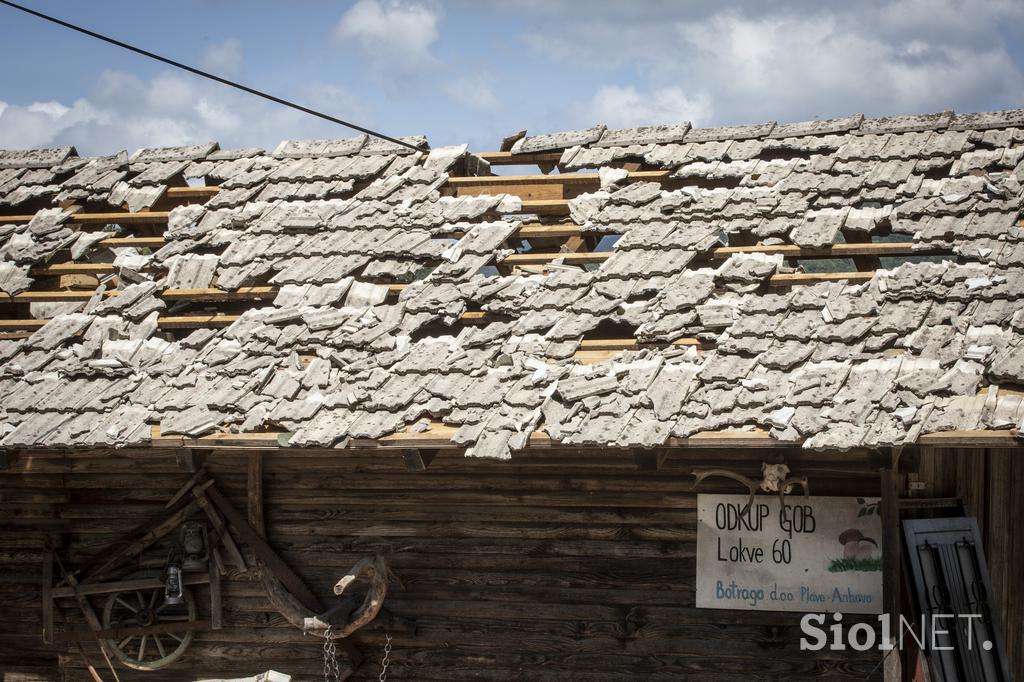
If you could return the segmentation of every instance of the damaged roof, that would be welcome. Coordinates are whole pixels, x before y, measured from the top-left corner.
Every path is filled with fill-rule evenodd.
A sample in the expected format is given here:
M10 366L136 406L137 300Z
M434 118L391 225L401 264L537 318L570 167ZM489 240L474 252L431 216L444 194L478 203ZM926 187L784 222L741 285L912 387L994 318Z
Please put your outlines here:
M1008 388L1024 386L1024 230L1019 226L1024 176L1024 111L866 118L860 115L798 123L695 128L686 123L614 131L601 125L575 132L513 136L512 153L558 153L561 172L596 168L601 186L568 200L569 218L585 236L620 235L609 256L594 265L517 269L501 265L517 248L516 230L536 217L513 195L453 196L446 183L456 175L488 175L487 162L460 145L421 153L366 138L283 142L274 150L221 150L213 143L84 158L74 148L0 152L0 212L32 219L0 223L0 290L11 296L39 288L38 268L61 260L111 264L88 301L32 305L32 315L49 320L26 338L0 339L0 448L119 447L149 443L155 424L163 436L281 431L290 447L338 447L440 422L456 427L450 439L476 457L507 457L538 431L565 445L654 447L701 432L760 429L779 441L816 449L900 446L937 431L1022 428L1024 397ZM932 256L879 264L869 276L780 288L774 279L797 271L779 247L821 248L896 236ZM172 208L160 248L103 246L126 231L117 222L86 228L72 219L75 211L150 211L191 179L221 188L205 202ZM229 325L182 331L161 325L165 317L208 309L166 295L172 290L239 292ZM579 351L612 329L638 343L597 362L581 364ZM666 171L670 182L633 181L627 168ZM752 245L766 249L720 256L720 248ZM246 287L267 287L269 296L245 298Z

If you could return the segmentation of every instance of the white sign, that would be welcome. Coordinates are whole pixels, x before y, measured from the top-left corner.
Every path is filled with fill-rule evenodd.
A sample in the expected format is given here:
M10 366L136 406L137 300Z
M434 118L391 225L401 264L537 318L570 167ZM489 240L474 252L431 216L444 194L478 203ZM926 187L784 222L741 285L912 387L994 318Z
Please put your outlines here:
M882 613L881 521L878 498L787 496L784 510L777 495L757 495L751 509L742 513L750 497L743 495L698 495L697 570L697 608L814 612Z

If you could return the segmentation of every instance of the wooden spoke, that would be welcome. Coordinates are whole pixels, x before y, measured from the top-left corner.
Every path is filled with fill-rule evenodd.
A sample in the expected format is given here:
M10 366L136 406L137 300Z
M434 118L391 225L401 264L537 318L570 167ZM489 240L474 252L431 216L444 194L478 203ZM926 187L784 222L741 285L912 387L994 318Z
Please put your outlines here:
M119 596L116 597L116 601L123 606L128 609L133 613L138 613L138 609L127 602Z
M195 602L189 590L183 588L181 604L170 613L162 613L166 604L161 603L164 588L160 578L155 572L143 572L118 583L128 589L110 594L103 610L102 630L114 637L126 635L122 640L109 639L103 640L118 660L129 668L145 671L155 670L171 664L183 654L192 640L194 628L200 628L205 624L197 622ZM120 610L126 607L136 614L134 618L119 618ZM133 603L137 601L139 605L137 610ZM166 633L171 639L162 638ZM136 597L129 596L133 591ZM167 633L172 628L175 632Z

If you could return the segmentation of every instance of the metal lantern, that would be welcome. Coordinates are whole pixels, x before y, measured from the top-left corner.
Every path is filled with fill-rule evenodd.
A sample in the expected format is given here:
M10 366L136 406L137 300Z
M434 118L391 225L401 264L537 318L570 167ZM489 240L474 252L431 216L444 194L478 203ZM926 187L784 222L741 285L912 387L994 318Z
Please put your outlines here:
M183 585L181 571L181 566L177 563L176 559L172 559L167 566L164 584L164 594L165 598L164 603L168 605L174 605L183 603Z
M183 524L180 534L180 544L183 556L182 567L184 571L200 571L205 569L208 558L207 541L207 531L205 523L193 520Z

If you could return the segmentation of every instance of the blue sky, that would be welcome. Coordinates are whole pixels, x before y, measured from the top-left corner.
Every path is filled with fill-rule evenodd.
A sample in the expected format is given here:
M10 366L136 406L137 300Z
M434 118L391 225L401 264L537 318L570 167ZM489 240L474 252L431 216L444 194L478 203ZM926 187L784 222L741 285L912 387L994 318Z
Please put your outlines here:
M177 3L90 1L22 0L25 4L126 41L394 135L426 134L434 146L468 141L474 150L495 150L501 137L524 127L534 134L604 123L613 127L689 120L698 125L801 120L860 112L870 115L1024 107L1024 1L864 0L854 3L813 0L715 2L534 0L503 2L499 0L387 0L270 2L231 0L181 0ZM0 53L7 67L0 71L0 149L73 144L83 153L96 154L141 147L218 140L223 147L274 146L280 139L346 137L351 132L206 81L0 6Z

